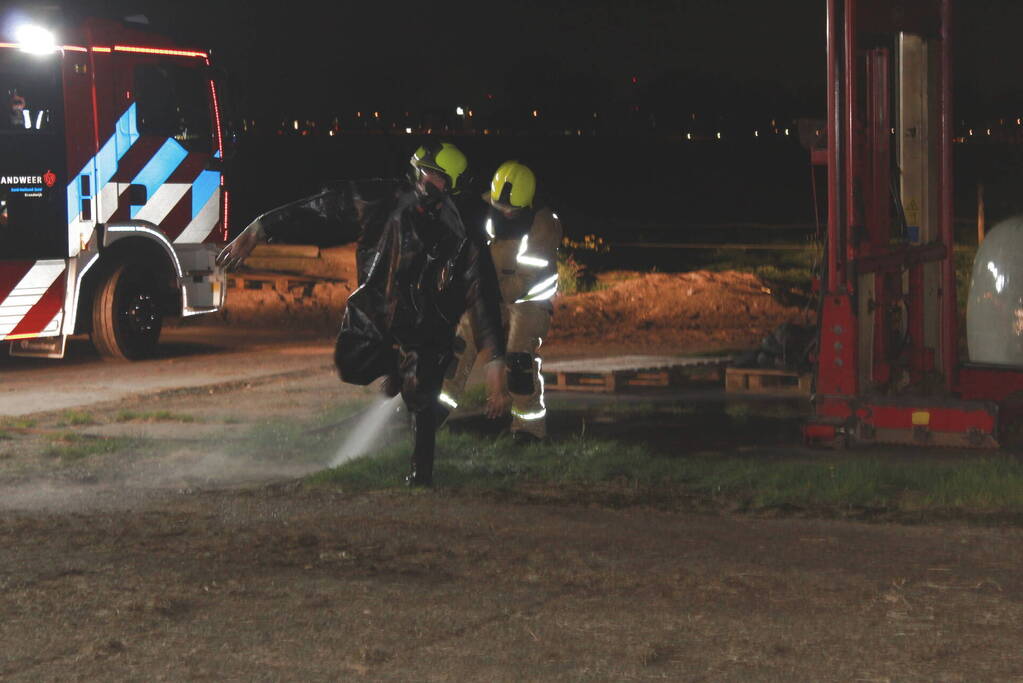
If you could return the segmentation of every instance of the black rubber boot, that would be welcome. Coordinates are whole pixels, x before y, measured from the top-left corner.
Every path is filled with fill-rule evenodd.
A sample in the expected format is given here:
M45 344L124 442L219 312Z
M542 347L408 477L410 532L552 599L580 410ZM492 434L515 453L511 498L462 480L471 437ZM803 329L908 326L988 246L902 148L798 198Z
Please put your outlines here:
M433 483L433 468L436 433L437 414L431 406L412 414L412 424L414 436L414 445L411 460L411 468L410 473L406 480L409 486L431 487Z

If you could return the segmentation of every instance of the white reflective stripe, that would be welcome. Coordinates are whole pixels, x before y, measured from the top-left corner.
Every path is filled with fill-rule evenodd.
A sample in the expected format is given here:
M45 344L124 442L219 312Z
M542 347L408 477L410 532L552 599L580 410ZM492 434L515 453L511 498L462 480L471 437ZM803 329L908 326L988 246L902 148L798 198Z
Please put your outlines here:
M41 110L37 114L35 127L37 130L41 129L41 125L42 119L44 112L45 111Z
M553 284L556 289L558 277L558 274L554 274L533 287L528 291L527 295L532 295L546 289Z
M513 416L524 421L531 421L543 418L546 414L546 408L533 413L523 413L513 410L512 411Z
M201 243L208 237L219 220L220 214L220 191L216 190L197 215L174 241L176 243Z
M159 225L179 202L187 191L191 188L191 184L179 183L165 183L158 188L134 217L133 220L147 221Z
M531 301L538 301L547 300L551 298L556 294L557 290L557 284L555 283L550 289L543 292L534 296L529 299Z
M174 250L173 246L164 234L160 232L144 226L116 226L107 228L107 232L137 232L149 234L165 245L167 251L172 258L175 267L175 271L178 277L183 277L183 272L181 264L176 251Z
M519 263L533 267L544 267L548 265L549 261L544 259L527 255L526 252L528 248L528 233L522 237L516 260Z
M518 263L532 267L545 267L549 264L548 260L530 256L521 256L521 255L516 258Z
M534 412L526 413L512 409L512 415L517 418L524 421L534 421L545 417L547 411L544 396L544 381L542 373L542 359L538 356L534 357L537 367L537 375L539 379L539 397L540 409Z
M520 243L520 246L518 251L517 256L523 256L528 248L528 234L524 235Z
M442 391L438 396L438 400L454 409L458 407L458 403L451 397Z
M0 303L0 339L10 333L39 301L49 288L65 270L66 264L64 260L37 261L15 287ZM52 320L47 329L53 324Z
M23 116L24 128L27 129L31 129L32 126L31 121L31 115L29 110L23 108L22 112Z
M65 319L63 334L68 335L73 334L75 325L82 284L85 275L99 259L99 254L95 253L89 256L85 266L78 270L72 299L70 299L70 304L65 307L69 314Z
M558 284L558 274L553 274L530 289L525 296L515 301L515 303L519 303L531 301L537 301L549 299L557 292Z
M488 218L485 225L485 229L487 234L491 239L495 239L495 234L493 226L493 222L492 219Z

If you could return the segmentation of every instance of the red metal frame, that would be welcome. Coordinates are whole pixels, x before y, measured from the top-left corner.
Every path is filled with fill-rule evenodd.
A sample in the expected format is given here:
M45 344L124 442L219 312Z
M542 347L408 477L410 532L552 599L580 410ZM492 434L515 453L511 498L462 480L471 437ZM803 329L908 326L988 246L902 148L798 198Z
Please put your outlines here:
M962 367L959 362L953 224L951 29L953 0L827 0L828 148L828 224L813 416L803 431L808 442L827 443L846 439L972 446L996 446L998 403L1023 389L1023 370ZM899 32L920 35L937 54L937 135L930 149L937 166L937 228L925 244L910 244L902 240L893 209L893 52ZM936 297L925 288L925 264L940 263L940 284ZM929 348L924 342L927 310L938 316L937 344ZM861 369L860 349L869 349L873 362ZM873 282L872 299L862 301L871 291L861 289L860 282ZM893 334L905 327L904 343L896 343Z

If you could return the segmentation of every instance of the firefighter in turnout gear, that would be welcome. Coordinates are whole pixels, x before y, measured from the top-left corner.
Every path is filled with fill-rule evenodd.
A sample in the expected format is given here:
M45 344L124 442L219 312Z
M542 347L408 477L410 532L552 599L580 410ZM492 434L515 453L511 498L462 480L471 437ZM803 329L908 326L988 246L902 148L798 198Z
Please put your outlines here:
M535 175L529 167L518 161L507 161L498 168L493 177L490 190L482 197L490 206L485 222L485 229L500 288L507 353L508 387L512 397L512 437L519 442L546 438L546 408L539 350L550 326L553 309L551 300L558 288L557 249L562 239L562 225L553 210L537 200ZM459 327L455 347L459 362L446 381L440 400L450 408L454 408L475 362L479 344L469 320L463 319Z
M390 191L374 182L374 200L366 202L358 184L297 202L260 216L223 250L218 261L232 266L240 263L257 243L268 238L280 239L304 224L295 218L313 212L319 219L316 224L347 235L359 234L359 288L349 296L335 347L335 363L342 381L364 385L384 376L383 392L392 396L400 393L411 415L414 438L409 485L432 485L436 427L445 412L437 402L446 370L454 364L455 329L464 315L491 359L487 366L488 414L491 418L506 413L509 405L500 312L500 295L487 249L480 239L467 231L451 198L467 165L464 155L451 143L430 142L412 154L412 183L396 181Z

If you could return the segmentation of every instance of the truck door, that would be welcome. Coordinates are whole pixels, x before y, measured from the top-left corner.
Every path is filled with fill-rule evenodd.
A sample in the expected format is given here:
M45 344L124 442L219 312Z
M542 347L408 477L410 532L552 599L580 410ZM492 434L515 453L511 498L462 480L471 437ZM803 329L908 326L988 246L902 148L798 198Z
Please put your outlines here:
M127 81L124 91L131 93L131 104L126 114L134 118L138 139L120 161L113 179L118 188L118 201L109 218L110 223L126 220L145 221L155 225L175 244L189 244L220 240L221 196L220 150L213 110L209 70L203 59L133 54L116 56L128 66L117 70Z
M0 340L58 335L60 330L67 275L68 237L64 111L62 92L61 53L28 54L11 47L1 47L0 52L0 155Z

